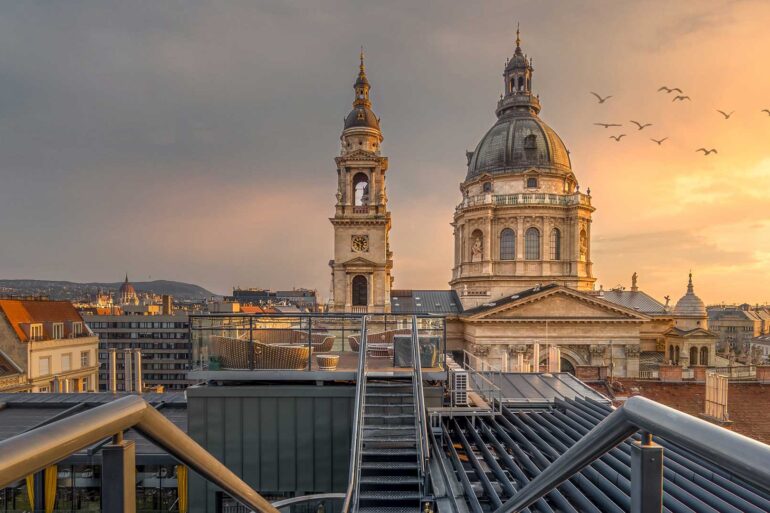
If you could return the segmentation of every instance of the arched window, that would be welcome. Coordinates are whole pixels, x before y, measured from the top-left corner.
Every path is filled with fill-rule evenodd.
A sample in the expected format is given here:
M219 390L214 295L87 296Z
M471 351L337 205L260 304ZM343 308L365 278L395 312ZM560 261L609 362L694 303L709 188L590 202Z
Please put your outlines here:
M509 228L504 228L500 234L500 260L515 260L515 234L513 230Z
M354 195L354 205L359 206L369 205L369 180L367 175L363 173L358 173L353 177Z
M540 260L540 233L537 228L531 227L526 231L525 238L525 258L528 260Z
M672 345L673 346L669 346L669 361L670 363L674 363L674 346Z
M481 262L483 258L483 233L479 229L472 231L470 242L470 258L471 262Z
M536 149L537 147L537 138L535 134L528 134L524 139L524 148L525 150L529 150Z
M538 181L536 177L528 177L526 183L526 187L529 188L537 188L538 186Z
M515 78L512 78L510 82L510 92L514 92L516 88L515 85Z
M700 365L708 365L709 363L709 352L708 347L703 346L700 350Z
M561 234L559 228L554 228L551 233L550 244L550 256L551 260L561 260Z
M366 277L362 275L356 275L352 281L352 306L368 306L368 281Z
M698 348L694 347L693 346L690 350L690 365L698 365Z
M680 348L679 346L675 346L674 355L674 363L677 364L679 363L680 357Z
M587 259L588 244L587 235L585 229L581 229L579 236L579 253L581 261L586 261Z
M519 91L523 90L524 86L524 78L521 76L519 76L518 79L518 89Z

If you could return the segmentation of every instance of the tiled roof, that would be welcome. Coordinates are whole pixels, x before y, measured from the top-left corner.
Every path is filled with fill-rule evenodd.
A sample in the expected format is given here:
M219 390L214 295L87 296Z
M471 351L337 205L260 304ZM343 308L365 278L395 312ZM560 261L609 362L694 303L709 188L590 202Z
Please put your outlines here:
M28 337L21 325L31 323L71 322L83 322L82 318L70 301L28 300L2 299L0 303L0 308L21 341L27 341ZM44 338L51 338L50 327L44 324ZM69 335L65 331L65 336Z
M708 314L709 320L717 320L732 319L752 321L756 321L760 319L755 313L749 310L744 310L738 307L712 307L708 309Z
M498 299L464 311L463 314L472 315L516 301L520 300L532 295L536 294L559 287L559 285L553 283L537 287L535 287L521 291L515 294Z
M612 290L605 291L599 297L605 300L627 308L651 315L658 315L669 314L665 306L647 294L641 291Z
M430 314L453 315L462 313L462 305L455 290L401 290L391 290L391 311L395 314Z

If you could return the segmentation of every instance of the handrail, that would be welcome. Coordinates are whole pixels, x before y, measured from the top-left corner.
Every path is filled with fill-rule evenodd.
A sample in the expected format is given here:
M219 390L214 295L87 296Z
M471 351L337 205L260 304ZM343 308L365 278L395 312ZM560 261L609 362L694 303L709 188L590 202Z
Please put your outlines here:
M424 485L427 486L427 468L429 461L429 453L426 414L420 353L419 346L419 337L417 325L417 316L412 316L412 343L414 370L413 371L413 386L417 409L419 434L420 467Z
M154 442L181 462L221 488L231 496L254 511L261 513L280 513L277 509L185 433L139 396L127 396L92 409L15 436L0 442L0 488L7 487L12 483L52 465L74 453L128 429L133 428Z
M363 412L366 389L366 367L367 345L367 316L363 316L361 324L361 339L359 347L359 358L354 409L353 428L351 440L351 448L349 481L341 513L349 513L354 505L358 503L357 491L360 472L362 431L364 412Z
M449 477L449 473L444 461L444 458L441 454L442 450L432 430L429 433L431 446L436 452L436 461L440 471L445 487L445 495L450 501L454 513L459 513L459 509L452 484Z
M770 493L770 446L640 396L636 396L627 400L622 406L611 413L498 509L493 513L512 513L522 511L640 429L690 449L750 484Z
M346 494L335 492L330 493L322 493L299 496L280 500L272 503L273 506L280 510L287 507L299 504L316 500L341 500L345 498Z

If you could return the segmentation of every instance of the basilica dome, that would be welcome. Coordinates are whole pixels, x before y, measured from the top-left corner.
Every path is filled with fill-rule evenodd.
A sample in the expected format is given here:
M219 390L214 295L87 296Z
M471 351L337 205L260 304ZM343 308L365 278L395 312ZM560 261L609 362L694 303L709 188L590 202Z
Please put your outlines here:
M694 290L692 280L692 274L690 274L688 284L687 293L679 299L675 306L674 311L674 316L706 318L708 314L704 303L698 296L694 294Z
M380 129L379 120L371 109L363 105L360 105L355 108L349 113L345 119L344 126L345 129L356 127L363 127L372 128L378 130Z
M571 173L571 165L568 151L560 138L538 115L541 108L539 97L532 92L533 63L523 52L517 30L516 48L513 56L506 62L503 75L504 79L504 93L501 97L496 110L498 120L480 141L474 152L468 154L468 170L466 180L471 180L483 173L499 174L521 172L535 168L566 175Z
M504 173L527 170L533 168L545 168L566 173L571 171L569 155L564 144L555 131L531 111L512 111L500 119L484 136L469 161L467 179L471 179L482 173Z

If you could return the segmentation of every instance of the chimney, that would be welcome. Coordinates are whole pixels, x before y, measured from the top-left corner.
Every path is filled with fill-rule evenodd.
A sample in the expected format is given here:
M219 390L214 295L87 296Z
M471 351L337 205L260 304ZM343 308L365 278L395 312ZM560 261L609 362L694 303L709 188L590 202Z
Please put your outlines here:
M124 349L124 379L125 387L124 385L125 392L131 392L133 383L132 378L132 349Z
M715 372L707 372L706 377L705 416L722 423L729 423L728 404L728 376L718 374Z
M142 357L140 349L134 349L135 365L135 389L138 394L142 394L143 387L142 364Z
M117 392L116 353L116 349L109 349L108 375L109 384L109 388L110 392L114 394Z
M162 315L173 315L173 296L167 294L162 296Z

